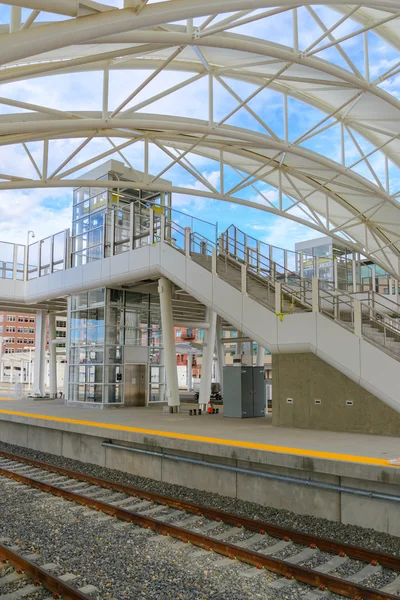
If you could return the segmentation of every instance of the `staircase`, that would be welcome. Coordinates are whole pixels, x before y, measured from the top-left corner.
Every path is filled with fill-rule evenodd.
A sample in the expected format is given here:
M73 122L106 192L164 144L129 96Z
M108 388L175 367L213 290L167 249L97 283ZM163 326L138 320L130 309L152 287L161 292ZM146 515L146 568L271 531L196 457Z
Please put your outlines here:
M400 361L400 307L395 303L377 294L369 294L368 299L358 300L357 295L346 293L321 280L301 278L294 272L264 256L254 247L248 248L239 242L231 227L221 235L216 244L196 233L191 233L190 254L192 260L214 274L237 290L241 291L261 305L281 316L300 313L319 312L332 321L361 337L398 361Z

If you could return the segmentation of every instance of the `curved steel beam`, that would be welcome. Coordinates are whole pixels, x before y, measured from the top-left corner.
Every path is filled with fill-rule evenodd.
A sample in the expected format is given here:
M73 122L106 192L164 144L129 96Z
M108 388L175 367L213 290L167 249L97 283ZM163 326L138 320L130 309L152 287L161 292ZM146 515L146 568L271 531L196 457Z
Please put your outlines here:
M138 15L137 8L118 9L87 16L81 19L68 20L50 24L42 28L39 37L34 28L8 35L6 40L0 40L0 53L2 64L6 64L36 54L90 41L103 36L109 36L125 32L142 29L156 25L215 14L215 0L169 0L169 1L146 5ZM265 8L276 6L276 0L218 0L218 13ZM383 0L379 6L379 10L398 11L398 0ZM280 0L279 5L293 8L293 0ZM364 0L363 5L378 8L376 0ZM327 4L331 6L344 4L342 0L330 0ZM309 0L302 4L313 5L321 4L321 0Z

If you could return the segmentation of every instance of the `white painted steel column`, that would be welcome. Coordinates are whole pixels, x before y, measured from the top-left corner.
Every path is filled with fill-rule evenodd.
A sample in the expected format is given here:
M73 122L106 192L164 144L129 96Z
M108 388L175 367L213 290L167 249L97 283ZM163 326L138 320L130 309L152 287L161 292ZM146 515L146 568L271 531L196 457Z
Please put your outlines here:
M190 392L193 388L193 379L192 375L193 371L193 354L189 352L188 356L187 371L187 388Z
M159 280L158 290L160 297L160 303L163 341L164 346L165 369L167 390L166 394L169 407L179 407L180 403L177 372L176 357L176 351L174 333L172 305L172 283L167 279L162 276Z
M218 315L216 325L216 344L215 342L217 361L217 368L216 370L218 381L221 387L221 393L223 393L223 368L225 365L225 353L224 344L220 341L223 337L222 319Z
M57 351L56 344L54 341L56 338L56 316L53 314L49 314L49 340L50 362L50 386L50 398L57 398Z
M210 398L212 375L214 352L216 336L216 328L217 314L208 308L206 320L210 325L209 330L205 330L204 341L204 346L202 364L202 368L200 385L199 404L200 406L206 406Z
M34 396L44 396L44 382L46 358L46 317L47 315L45 310L38 310L36 313L36 334L34 368Z
M259 367L264 367L265 361L265 349L261 346L258 343L257 352L257 357L256 366Z

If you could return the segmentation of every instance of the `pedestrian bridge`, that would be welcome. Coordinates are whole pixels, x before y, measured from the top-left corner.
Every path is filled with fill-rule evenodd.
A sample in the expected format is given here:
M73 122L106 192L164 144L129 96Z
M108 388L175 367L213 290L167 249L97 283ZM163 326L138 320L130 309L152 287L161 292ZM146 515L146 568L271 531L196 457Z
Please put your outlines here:
M199 307L213 311L229 324L274 354L313 353L400 413L400 386L398 376L400 356L400 307L392 299L364 290L343 290L317 277L305 278L293 262L285 258L282 265L273 259L273 252L264 253L262 245L251 239L243 239L239 230L232 226L216 239L209 239L202 232L201 222L192 218L192 228L182 227L173 211L160 211L158 207L149 207L140 234L140 248L136 243L129 222L129 207L123 217L115 210L108 210L103 258L84 264L71 265L70 239L68 230L35 245L36 263L32 257L32 245L26 253L28 260L21 259L24 249L20 246L13 246L13 259L3 262L3 277L0 288L1 305L38 309L58 310L64 306L68 297L83 291L104 287L124 287L153 282L166 277L178 292L190 295L198 303L195 317L199 320Z

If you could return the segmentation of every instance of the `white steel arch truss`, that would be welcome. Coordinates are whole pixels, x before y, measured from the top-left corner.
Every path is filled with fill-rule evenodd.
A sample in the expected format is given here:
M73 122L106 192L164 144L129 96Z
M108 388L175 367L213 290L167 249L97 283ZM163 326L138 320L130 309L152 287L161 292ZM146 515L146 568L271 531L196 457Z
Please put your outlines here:
M394 92L399 71L400 7L397 0L370 0L356 5L336 1L295 3L283 0L219 0L217 14L214 2L202 0L169 0L162 2L127 0L118 8L89 0L19 0L11 5L9 21L0 26L0 97L0 146L22 147L33 173L0 172L0 189L72 187L83 183L77 178L81 170L112 154L140 172L134 187L160 189L159 177L172 178L172 191L238 203L292 219L333 237L345 237L348 245L371 258L395 276L399 274L400 236L400 101ZM79 75L100 70L103 84L92 90L98 101L96 110L83 110L74 106L60 108L9 95L6 84L31 81L39 77L55 82L60 75ZM202 118L178 114L146 112L175 93L187 93L200 82L206 87ZM110 81L115 73L146 73L142 81L127 85L123 98L113 103ZM289 112L294 102L313 109L316 116L308 126L293 127ZM377 39L394 51L384 68L377 71L371 60ZM61 140L76 140L75 146L55 165L51 163L53 145ZM265 108L273 93L283 103L277 118L270 120ZM164 73L178 74L180 78L154 92L152 87ZM331 135L335 142L331 157L319 149L318 140ZM277 16L291 24L278 43L274 25ZM212 182L199 164L206 159L218 176ZM149 166L156 153L163 166L150 177ZM173 174L178 165L187 175L186 183ZM217 98L223 93L228 105L224 111ZM135 161L127 155L135 147ZM268 192L272 187L278 191L274 197Z

